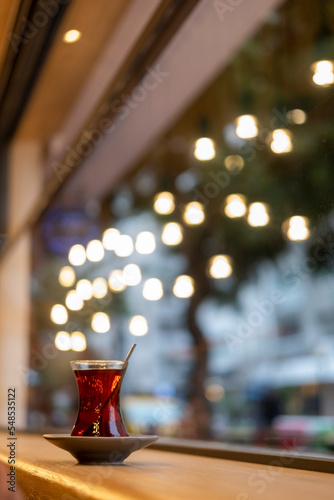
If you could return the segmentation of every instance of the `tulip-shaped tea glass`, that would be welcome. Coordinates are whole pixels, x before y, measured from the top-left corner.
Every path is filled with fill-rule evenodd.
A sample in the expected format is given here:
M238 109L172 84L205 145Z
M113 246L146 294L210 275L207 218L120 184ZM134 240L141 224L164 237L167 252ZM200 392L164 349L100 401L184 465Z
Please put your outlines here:
M127 366L127 362L119 361L110 361L87 360L83 361L71 361L71 366L76 379L79 393L79 406L77 418L71 434L71 436L82 436L121 437L129 435L124 424L121 412L119 399L121 386Z

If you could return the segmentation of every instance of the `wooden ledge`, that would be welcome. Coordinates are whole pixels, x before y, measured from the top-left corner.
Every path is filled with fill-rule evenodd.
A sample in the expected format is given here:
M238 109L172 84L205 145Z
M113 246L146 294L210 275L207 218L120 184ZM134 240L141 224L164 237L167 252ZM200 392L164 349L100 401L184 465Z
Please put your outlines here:
M184 444L180 444L181 453L171 452L156 449L159 445L135 453L129 457L123 465L78 465L71 455L47 442L39 435L19 433L17 437L16 456L16 472L17 484L27 500L186 500L255 500L261 498L268 500L278 500L284 498L298 500L313 500L317 498L324 500L332 500L334 488L334 476L319 472L291 469L225 459L186 454ZM1 447L0 460L7 464L8 453L6 449L7 435L3 432L0 436ZM168 446L163 439L159 447Z

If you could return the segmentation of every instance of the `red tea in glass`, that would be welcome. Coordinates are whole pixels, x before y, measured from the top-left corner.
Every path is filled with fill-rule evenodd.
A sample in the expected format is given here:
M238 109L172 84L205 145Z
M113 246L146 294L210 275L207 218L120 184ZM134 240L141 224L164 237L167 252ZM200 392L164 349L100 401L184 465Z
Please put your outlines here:
M79 394L79 408L77 418L71 434L73 436L115 437L128 436L128 433L124 424L120 408L120 404L119 400L121 387L127 364L121 361L72 361L71 364L77 383Z

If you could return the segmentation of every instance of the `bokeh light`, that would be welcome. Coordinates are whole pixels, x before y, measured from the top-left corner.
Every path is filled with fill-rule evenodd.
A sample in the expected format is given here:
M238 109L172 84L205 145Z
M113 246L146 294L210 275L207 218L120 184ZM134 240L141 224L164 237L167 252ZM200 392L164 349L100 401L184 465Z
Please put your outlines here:
M148 231L143 231L138 234L136 240L135 247L136 251L140 254L144 254L145 255L153 253L156 247L155 237L153 233Z
M163 228L162 234L161 238L163 243L170 246L173 246L181 243L183 238L183 233L181 225L177 223L171 222L172 223L167 223Z
M223 279L227 278L232 274L232 270L231 259L228 255L216 255L210 259L209 264L209 273L212 278L217 279Z
M53 323L58 324L64 324L67 322L68 318L68 314L66 309L63 305L59 304L57 304L52 307L50 316Z
M328 60L322 60L318 61L312 65L313 75L312 79L315 84L321 86L326 86L330 85L334 83L334 77L333 62Z
M132 238L128 235L123 234L118 237L116 241L115 249L114 250L115 254L119 257L125 257L129 256L133 253L134 249L134 246Z
M119 270L113 270L109 275L108 280L108 284L111 291L114 292L118 293L126 289L126 286L123 275L123 271Z
M148 332L148 326L147 321L145 317L140 315L137 315L130 318L129 325L129 330L132 335L137 336L143 336L147 334Z
M203 206L201 203L197 202L191 202L186 205L186 206L184 210L183 217L186 224L191 225L196 225L200 224L204 221L205 217Z
M74 29L67 31L63 36L63 41L66 43L74 43L78 41L81 37L81 32L75 29Z
M106 296L108 292L108 286L107 282L104 278L100 277L98 277L93 281L92 286L93 292L93 296L98 299Z
M272 136L272 141L270 146L272 151L277 154L280 154L292 152L293 146L291 139L291 132L285 129L277 129L273 131Z
M270 219L267 209L267 207L265 204L258 202L254 202L256 203L252 203L249 207L249 211L247 219L248 223L253 227L260 227L265 226L269 223Z
M86 252L84 247L80 244L75 244L77 245L72 246L69 252L68 259L71 264L75 266L80 266L84 264L86 260Z
M88 243L86 250L86 255L88 260L92 262L98 262L102 260L104 256L104 248L102 242L98 240L93 240Z
M161 192L156 195L154 199L154 203L153 207L156 213L164 215L168 215L174 211L175 207L174 197L172 193L168 192Z
M226 198L225 213L229 218L236 218L241 217L245 214L247 209L246 206L245 201L246 201L244 196L239 194L232 194Z
M283 227L282 228L284 232L286 232L287 237L292 241L303 241L307 239L310 235L309 226L309 222L308 218L301 216L293 216L283 223Z
M77 294L81 299L86 300L92 299L93 291L92 285L90 281L86 279L82 279L77 282L76 289Z
M300 125L305 123L307 118L307 116L305 112L303 110L299 109L293 109L289 111L288 110L287 115L286 115L290 123L296 124Z
M81 352L85 350L87 346L86 339L85 335L81 332L80 331L76 331L71 334L70 341L72 351Z
M210 160L214 158L216 154L214 141L212 139L205 137L201 137L203 138L199 138L195 143L195 145L194 154L195 158L201 161L206 161Z
M74 270L73 268L69 266L65 266L60 270L59 275L59 283L64 287L70 287L74 284L76 279L76 275Z
M142 278L141 271L138 265L134 264L129 264L124 267L123 272L123 279L125 284L129 286L134 286L138 285L141 281Z
M194 293L194 282L193 278L187 275L182 275L177 277L174 283L173 290L174 295L179 298L187 298L191 297Z
M230 155L225 158L224 162L226 169L232 173L236 173L240 171L244 168L245 163L243 158L239 155Z
M75 290L71 290L66 296L65 302L67 307L67 308L73 311L77 311L82 309L83 305L83 301L81 297L79 296Z
M71 338L68 332L64 331L60 331L56 334L54 342L57 349L61 351L67 351L71 349Z
M103 245L106 250L114 250L116 246L117 240L120 235L120 231L118 229L114 228L110 228L103 232L103 234L102 241Z
M205 396L208 401L213 402L217 402L221 400L224 396L225 395L225 391L221 384L216 383L215 383L208 385L205 390Z
M143 297L147 300L152 301L156 301L160 300L163 296L163 288L162 284L160 280L156 278L151 278L146 281L145 282L143 288Z
M91 326L94 331L98 333L106 333L110 328L110 321L109 317L106 313L100 312L98 312L93 315L91 323Z
M239 138L246 139L250 139L255 137L258 135L258 131L257 120L255 116L251 115L240 115L236 120L236 133Z

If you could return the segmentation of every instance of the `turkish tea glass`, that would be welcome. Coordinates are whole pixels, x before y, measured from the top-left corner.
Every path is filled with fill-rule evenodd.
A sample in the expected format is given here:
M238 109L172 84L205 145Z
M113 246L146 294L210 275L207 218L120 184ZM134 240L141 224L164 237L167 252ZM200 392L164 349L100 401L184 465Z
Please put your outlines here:
M127 364L122 361L79 360L81 361L71 361L71 367L74 373L76 379L79 395L79 406L77 418L71 434L72 436L115 437L120 437L129 435L124 424L120 408L120 391Z

